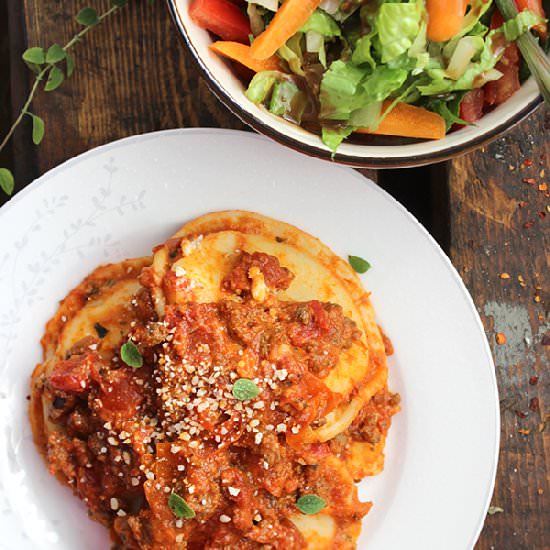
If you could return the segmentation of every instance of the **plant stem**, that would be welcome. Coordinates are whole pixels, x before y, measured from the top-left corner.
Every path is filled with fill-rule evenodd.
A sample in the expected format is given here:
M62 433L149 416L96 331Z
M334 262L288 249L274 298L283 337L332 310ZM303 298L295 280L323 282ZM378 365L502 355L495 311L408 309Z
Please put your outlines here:
M50 63L45 65L35 78L33 85L25 102L18 116L13 123L5 137L0 144L0 151L2 151L27 113L37 91L40 83L44 78L47 73L51 70L54 64ZM71 38L63 48L64 51L67 51L75 45L79 41L93 28L102 21L120 9L118 6L113 6L99 16L96 25L83 27L83 29Z

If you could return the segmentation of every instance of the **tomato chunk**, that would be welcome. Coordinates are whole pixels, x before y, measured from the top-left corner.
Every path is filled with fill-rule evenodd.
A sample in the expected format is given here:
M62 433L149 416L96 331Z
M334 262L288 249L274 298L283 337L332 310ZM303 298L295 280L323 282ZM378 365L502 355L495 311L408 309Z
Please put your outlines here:
M189 14L191 18L196 24L218 36L224 40L241 42L248 44L251 31L249 20L244 14L239 7L227 0L194 0L189 9Z
M481 89L475 89L467 92L463 98L460 107L460 118L468 123L474 123L481 118L483 113L484 95L484 91Z

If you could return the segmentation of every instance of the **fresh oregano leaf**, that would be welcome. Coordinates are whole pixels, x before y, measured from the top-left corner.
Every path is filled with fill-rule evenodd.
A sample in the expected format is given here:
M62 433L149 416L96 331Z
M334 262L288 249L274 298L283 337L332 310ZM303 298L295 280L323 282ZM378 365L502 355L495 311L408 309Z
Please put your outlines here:
M194 518L196 514L189 506L182 497L172 490L168 500L168 505L174 516L180 519L189 519Z
M30 47L22 54L22 58L25 62L38 65L45 63L46 59L44 49L40 47Z
M78 13L76 17L76 21L80 24L84 26L91 26L96 25L99 21L98 13L94 8L90 7L85 7Z
M31 116L33 125L32 132L32 140L35 145L39 145L43 139L45 131L45 127L44 122L42 118L29 112L28 115Z
M61 85L64 80L64 75L61 69L55 66L53 66L49 72L48 79L44 88L47 93L56 89Z
M124 363L133 368L141 368L143 365L143 358L136 345L129 339L121 348L121 357Z
M127 3L127 0L111 0L111 5L121 8L122 7Z
M5 168L0 168L0 187L6 194L11 195L14 189L14 179L13 175L9 169Z
M67 78L71 77L74 71L75 67L75 61L73 57L69 54L67 53L65 58L66 64L66 74Z
M296 502L296 506L302 513L310 515L316 514L326 506L326 502L320 497L314 494L307 494L300 497Z
M46 58L45 59L47 63L54 64L65 59L66 53L64 49L58 44L53 44L48 50L46 54Z
M235 381L232 389L232 393L235 398L242 401L253 399L259 395L260 391L256 384L251 380L242 378Z
M348 258L349 263L356 272L360 274L366 273L371 267L370 263L362 258L358 256L354 256L350 255Z

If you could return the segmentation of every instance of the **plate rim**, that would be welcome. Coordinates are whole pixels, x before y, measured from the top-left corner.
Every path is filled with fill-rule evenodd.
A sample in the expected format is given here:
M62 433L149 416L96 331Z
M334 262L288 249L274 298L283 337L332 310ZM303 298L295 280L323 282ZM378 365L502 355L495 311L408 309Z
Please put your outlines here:
M490 478L480 516L471 538L470 548L473 548L480 535L483 528L494 489L498 467L501 435L500 431L501 419L498 387L495 364L484 327L472 297L458 272L439 244L421 223L397 200L371 180L350 167L335 165L324 160L317 159L313 162L323 162L345 171L368 186L399 211L429 243L443 263L465 302L476 326L482 336L483 350L487 366L491 367L490 372L495 423L494 430L495 440L490 471ZM0 218L17 205L40 185L44 185L61 173L84 160L134 143L158 138L185 135L235 135L267 143L274 143L269 138L249 131L218 128L175 128L133 135L109 142L91 149L67 160L37 178L0 207ZM295 151L289 154L304 154Z

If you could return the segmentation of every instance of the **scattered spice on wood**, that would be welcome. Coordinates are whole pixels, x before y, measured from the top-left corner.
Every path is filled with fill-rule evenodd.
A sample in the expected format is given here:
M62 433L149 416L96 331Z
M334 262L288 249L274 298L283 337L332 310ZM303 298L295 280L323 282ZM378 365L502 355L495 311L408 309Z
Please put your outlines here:
M518 204L519 208L524 208L527 204L527 202L525 201L520 201Z
M537 376L531 376L529 379L529 384L532 386L534 386L538 384L539 377Z
M508 273L504 272L500 274L500 278L503 279L510 279L510 275Z
M490 515L494 515L498 513L503 513L504 511L504 509L500 507L496 506L490 506L488 510L488 514Z
M530 178L525 177L521 180L526 184L534 186L536 182L535 178L530 177Z
M506 342L506 336L504 333L498 332L495 336L496 343L499 345L504 345Z
M540 191L547 191L548 189L548 187L546 183L542 183L538 185L539 192Z
M532 166L533 162L531 159L525 159L522 164L524 167L528 167Z
M531 220L529 221L528 221L523 224L523 228L528 229L532 227L535 223L535 222Z
M526 419L528 416L529 415L525 412L518 410L516 410L514 411L517 417L521 419Z
M529 405L529 409L534 412L537 412L539 409L539 401L538 397L534 397L530 400Z
M540 303L541 301L541 297L539 295L535 295L534 297L534 301L537 303Z
M526 436L530 434L531 432L531 430L529 429L518 429L517 432L523 435L527 435Z
M538 214L539 218L544 219L546 216L546 212L542 211L539 211Z
M518 275L518 277L517 278L520 285L520 286L525 287L526 285L525 281L522 275Z

